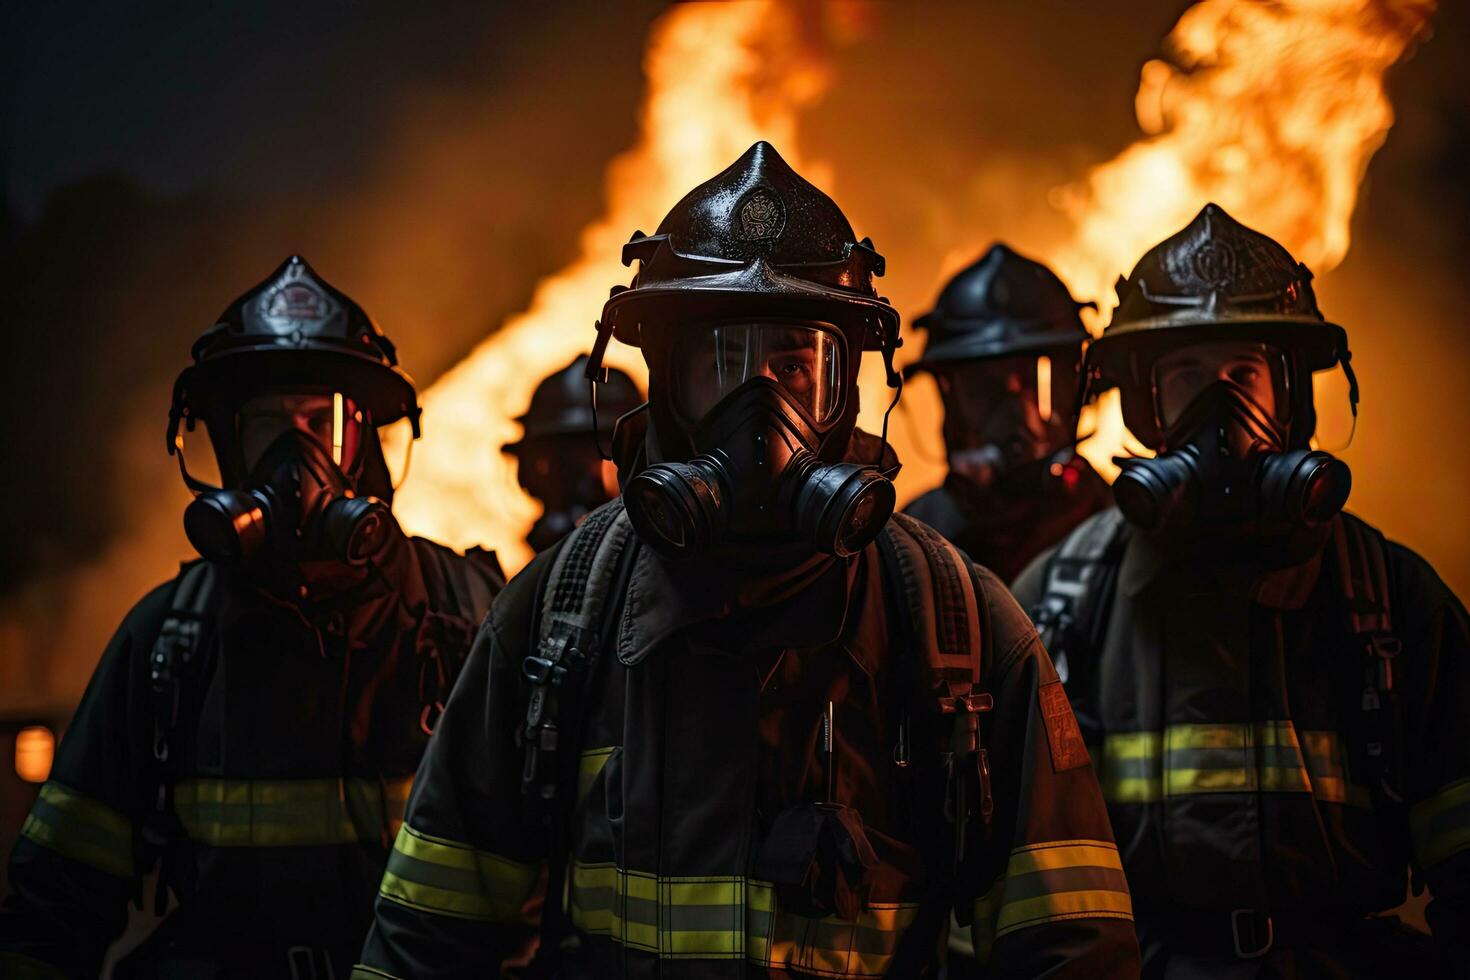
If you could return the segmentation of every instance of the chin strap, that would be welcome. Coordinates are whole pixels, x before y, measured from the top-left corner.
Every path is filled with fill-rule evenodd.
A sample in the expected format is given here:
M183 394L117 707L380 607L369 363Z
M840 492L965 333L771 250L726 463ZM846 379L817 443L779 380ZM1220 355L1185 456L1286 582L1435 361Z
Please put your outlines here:
M890 404L884 414L878 456L874 463L881 472L887 452L890 416L898 405L901 398L904 380L902 374L894 367L894 355L903 342L902 338L896 337L892 341L883 345L882 352L887 379L887 386L894 391Z

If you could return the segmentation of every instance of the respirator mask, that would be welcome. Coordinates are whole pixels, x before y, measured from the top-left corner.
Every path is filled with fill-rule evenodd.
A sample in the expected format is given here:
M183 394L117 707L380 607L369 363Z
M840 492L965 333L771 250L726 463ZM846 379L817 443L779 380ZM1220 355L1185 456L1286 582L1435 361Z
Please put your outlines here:
M1267 529L1318 526L1333 518L1345 504L1352 483L1347 465L1324 451L1290 447L1294 404L1289 357L1279 349L1263 343L1230 341L1184 347L1158 358L1151 367L1153 410L1167 450L1153 459L1118 459L1122 471L1114 484L1115 499L1127 520L1145 531L1171 531L1193 526L1252 525Z
M1045 355L1001 358L968 363L934 372L945 410L944 432L949 470L980 490L990 490L1014 474L1046 464L1056 453L1075 442L1075 418L1076 376L1070 372L1053 384L1053 360Z
M191 544L207 561L242 567L266 559L295 563L323 561L362 567L380 553L399 528L387 503L374 496L357 493L357 483L368 461L368 443L376 437L362 412L343 395L288 394L263 396L246 402L239 412L235 440L244 473L239 488L206 487L184 472L197 497L185 509L184 526Z
M695 455L683 462L654 462L629 480L622 490L626 512L641 538L666 558L691 558L736 540L806 545L815 552L844 557L857 553L875 538L895 508L894 485L873 465L834 460L830 434L845 420L850 397L854 413L856 394L846 391L851 379L843 336L831 325L791 321L739 321L682 327L664 362L668 367L661 397L670 398L673 415L688 434Z

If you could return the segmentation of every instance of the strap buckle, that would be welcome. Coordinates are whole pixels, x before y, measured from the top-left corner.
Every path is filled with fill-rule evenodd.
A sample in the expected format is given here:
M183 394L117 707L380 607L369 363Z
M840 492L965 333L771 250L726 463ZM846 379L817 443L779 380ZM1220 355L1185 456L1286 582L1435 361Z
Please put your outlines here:
M1256 959L1265 956L1274 946L1274 925L1270 915L1255 909L1236 909L1231 912L1231 926L1235 957L1242 960Z

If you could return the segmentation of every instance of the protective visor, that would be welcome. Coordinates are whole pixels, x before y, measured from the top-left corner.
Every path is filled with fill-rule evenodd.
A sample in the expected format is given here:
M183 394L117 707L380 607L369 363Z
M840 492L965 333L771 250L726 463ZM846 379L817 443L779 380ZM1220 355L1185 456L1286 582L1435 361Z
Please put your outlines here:
M820 426L837 417L841 410L845 354L842 338L834 325L776 321L772 322L722 322L686 327L674 347L671 368L675 411L687 422L696 423L726 396L754 377L765 377L774 381Z
M1154 360L1150 372L1154 412L1161 431L1167 431L1178 422L1201 392L1212 384L1224 381L1239 389L1268 414L1284 425L1291 423L1292 408L1289 361L1285 353L1275 346L1255 341L1216 341L1185 346L1162 354Z

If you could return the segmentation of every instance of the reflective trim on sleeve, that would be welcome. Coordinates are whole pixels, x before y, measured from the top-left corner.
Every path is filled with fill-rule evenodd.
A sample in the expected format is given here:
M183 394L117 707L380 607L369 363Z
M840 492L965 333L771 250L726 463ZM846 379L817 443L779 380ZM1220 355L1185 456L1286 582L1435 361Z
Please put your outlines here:
M129 820L115 810L55 781L48 781L42 786L37 799L21 828L21 834L35 843L70 859L115 876L131 877L134 869L133 828Z
M661 876L618 868L612 864L573 863L569 913L576 928L667 959L744 959L763 968L794 969L831 977L879 977L887 975L898 940L917 914L917 903L871 903L857 922L801 916L778 909L773 884L737 876L690 877Z
M1132 919L1132 904L1117 847L1108 841L1072 840L1029 845L1012 850L1004 877L975 903L972 933L977 955L988 957L992 942L1011 932L1053 921L1082 918L1107 918Z
M580 801L585 798L599 774L614 750L614 747L602 747L586 750L581 753L578 776L577 800Z
M1107 801L1115 803L1152 803L1168 797L1202 794L1240 792L1309 793L1323 802L1369 805L1368 791L1349 783L1345 753L1337 732L1321 731L1297 733L1291 720L1240 724L1183 724L1170 726L1162 732L1113 733L1105 737L1098 775Z
M498 923L525 922L525 908L539 886L543 871L539 864L517 862L464 844L425 834L405 823L399 831L378 892L383 898L420 911L459 918Z
M1416 855L1421 866L1428 868L1470 848L1470 777L1446 784L1432 796L1412 807L1409 815L1410 827Z
M411 777L389 780L349 779L247 780L191 780L180 782L174 789L174 809L191 839L216 847L317 846L379 841L386 845L401 822L412 781Z
M10 980L68 980L68 974L56 966L21 954L9 952L0 952L0 976Z

